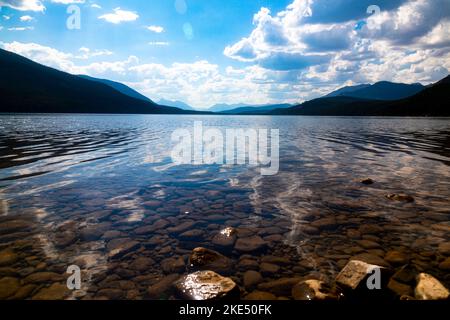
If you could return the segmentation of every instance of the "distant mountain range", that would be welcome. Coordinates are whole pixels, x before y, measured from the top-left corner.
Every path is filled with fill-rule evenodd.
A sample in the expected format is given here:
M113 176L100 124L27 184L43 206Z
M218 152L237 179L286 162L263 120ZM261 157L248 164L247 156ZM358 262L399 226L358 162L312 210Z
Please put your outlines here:
M439 117L440 116L446 117L450 116L450 75L443 79L432 86L424 87L419 92L408 97L394 100L368 99L357 97L340 95L315 99L294 107L286 109L278 109L264 114L279 115L306 115L329 116L418 116L422 117L433 116ZM398 84L392 84L384 81L381 86L390 92L389 88L399 88ZM399 90L397 95L401 96L405 94L405 90ZM393 90L388 94L393 96ZM349 93L353 95L354 91ZM367 89L373 86L365 88Z
M212 112L197 112L190 106L180 101L160 100L158 104L138 92L123 84L109 80L93 78L83 75L78 76L56 70L42 65L16 54L0 49L0 92L1 98L0 113L106 113L129 114L212 114ZM292 106L288 104L250 106L243 104L217 104L208 110L221 114L252 115L305 115L340 116L450 116L450 75L438 82L426 87L420 84L402 84L383 81L373 84L365 84L339 89L323 97Z
M405 84L382 81L383 82L378 82L372 85L366 84L355 86L349 87L345 87L328 94L325 98L337 97L341 96L357 98L361 99L390 101L395 100L403 99L414 95L420 92L426 88L420 84Z
M163 99L162 99L157 103L160 105L172 107L181 108L179 109L194 111L195 109L186 103L185 103L181 101L175 101Z
M135 98L129 95L136 93L123 94L123 91L129 90L116 83L111 82L105 83L100 79L91 80L41 65L19 55L0 49L0 93L1 97L0 112L5 113L107 113L130 114L184 114L193 112L175 108L159 106L150 100L146 101L142 98Z

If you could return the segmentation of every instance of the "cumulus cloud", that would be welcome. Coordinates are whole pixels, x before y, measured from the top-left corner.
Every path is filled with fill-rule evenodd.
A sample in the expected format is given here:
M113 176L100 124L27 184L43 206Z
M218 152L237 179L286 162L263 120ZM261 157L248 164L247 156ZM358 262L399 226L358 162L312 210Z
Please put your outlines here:
M332 86L337 87L348 84L386 80L406 82L430 82L435 81L449 73L450 27L450 1L446 0L429 1L425 0L400 0L376 1L381 10L380 14L370 16L366 11L373 1L358 0L295 0L280 12L274 13L266 8L261 8L253 18L254 29L248 36L224 48L224 55L236 60L254 64L268 70L285 72L283 80L294 79L327 90ZM358 23L361 28L354 28ZM361 24L361 18L365 23Z
M41 12L45 10L45 7L41 1L37 0L0 0L0 7L5 6L16 10L23 11L34 11Z
M99 16L98 18L114 24L119 24L123 22L128 22L137 20L140 16L135 12L124 10L123 11L120 7L113 9L113 13L110 13Z
M158 33L160 33L164 32L164 28L162 26L158 26L152 25L151 26L147 26L146 29L153 32Z
M24 15L26 16L21 16L20 19L20 21L24 22L28 22L34 20L34 18L28 15Z

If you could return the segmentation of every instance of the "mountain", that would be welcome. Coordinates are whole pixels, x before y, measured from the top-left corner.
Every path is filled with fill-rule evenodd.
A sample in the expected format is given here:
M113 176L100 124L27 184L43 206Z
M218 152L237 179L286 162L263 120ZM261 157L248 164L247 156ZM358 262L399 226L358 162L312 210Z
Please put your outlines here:
M1 99L0 112L17 113L107 113L130 114L168 114L191 113L180 109L160 106L152 102L130 97L101 82L89 80L41 65L19 55L0 49L0 91Z
M450 76L447 77L433 85L425 88L418 93L410 97L392 101L372 100L346 96L326 97L312 100L291 108L285 109L278 109L268 113L275 115L306 115L329 116L398 116L439 117L450 117Z
M149 102L153 102L152 100L133 89L121 83L105 79L100 79L92 77L85 75L79 75L79 77L89 80L99 82L105 84L122 93L133 98L138 99Z
M163 99L162 99L157 103L160 105L166 106L179 108L180 109L194 111L195 109L189 105L181 101L175 101Z
M365 89L371 86L370 84L361 84L363 85L349 86L344 87L332 92L324 97L325 98L341 96L351 96L351 93L363 89Z
M390 101L403 99L414 95L420 92L426 88L420 84L408 84L394 83L385 81L381 81L374 84L370 85L365 84L351 87L345 87L331 93L326 96L326 98L333 97L344 96L362 99Z
M255 106L242 107L222 112L222 113L227 114L246 114L244 115L258 114L262 112L268 112L277 109L284 109L292 107L294 105L288 104L275 104L271 105Z
M248 104L216 104L208 109L208 111L215 112L222 112L232 110L237 108L244 107L248 106Z

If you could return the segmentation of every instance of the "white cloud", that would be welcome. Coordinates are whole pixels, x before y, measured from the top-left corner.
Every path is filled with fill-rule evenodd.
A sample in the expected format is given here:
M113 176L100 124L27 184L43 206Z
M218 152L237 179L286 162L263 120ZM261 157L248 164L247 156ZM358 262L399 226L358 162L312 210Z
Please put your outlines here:
M51 0L52 3L62 4L66 5L71 4L81 4L85 3L85 0Z
M99 9L103 8L99 5L94 3L95 4L91 4L91 8Z
M85 60L89 59L93 57L107 56L111 56L113 53L112 51L106 50L92 50L86 47L81 47L79 50L79 54L75 55L74 57L78 59Z
M28 22L34 20L34 18L28 15L25 15L20 17L20 21L24 22Z
M152 46L168 46L171 44L168 42L161 41L158 41L154 42L149 42L148 44Z
M37 0L0 0L0 7L5 6L16 10L23 11L32 11L43 12L45 9L45 7L41 1Z
M7 29L10 31L21 31L34 30L34 27L11 27Z
M158 26L152 25L151 26L147 26L146 29L153 32L158 33L160 33L164 32L164 28L162 26Z
M3 15L3 19L8 20L10 20L11 17L6 15Z
M114 24L119 24L123 22L128 22L137 20L140 17L137 13L130 11L123 10L119 7L114 9L114 13L105 14L101 16L98 17L98 18Z

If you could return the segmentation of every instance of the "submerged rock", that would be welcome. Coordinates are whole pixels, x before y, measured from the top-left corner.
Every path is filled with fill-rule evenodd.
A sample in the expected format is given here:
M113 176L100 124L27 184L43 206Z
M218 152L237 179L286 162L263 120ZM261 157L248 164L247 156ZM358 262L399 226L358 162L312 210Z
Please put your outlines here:
M140 246L140 243L129 238L123 238L119 239L116 239L112 240L108 243L107 248L109 251L109 257L114 258L119 258L130 252L134 250Z
M236 241L235 248L236 250L240 252L251 253L257 253L263 251L267 249L267 242L264 241L261 237L257 236L252 236L254 237L244 238L240 238Z
M223 274L230 274L232 270L233 266L233 262L228 258L221 254L215 251L200 247L193 250L189 259L189 267L193 270L211 270Z
M448 299L450 293L437 279L430 275L425 273L420 273L417 278L417 285L415 289L415 298L422 300L443 300Z
M19 280L16 278L9 277L5 277L1 279L0 280L0 300L6 299L7 298L13 295L19 290L20 286Z
M327 218L323 218L315 221L311 223L311 226L317 228L321 230L331 230L336 229L338 225L337 220L333 217L329 217Z
M258 272L251 270L247 271L246 271L243 276L243 280L244 286L246 290L250 290L263 281L263 279L262 275Z
M395 201L411 203L415 201L413 197L409 195L403 194L390 194L386 195L386 197L387 199Z
M331 288L324 283L325 282L318 280L313 279L309 280L303 281L295 285L292 289L292 297L296 300L336 300L338 296L331 292Z
M276 280L259 284L258 286L258 290L263 291L270 292L278 296L286 296L290 295L292 290L293 286L300 282L303 279L296 277L298 278L283 278Z
M408 263L409 261L409 259L407 255L401 252L397 251L389 251L386 255L384 259L393 265L404 265Z
M69 294L70 293L66 285L61 284L57 283L53 283L50 287L41 289L37 294L32 297L32 300L62 300L66 298Z
M155 300L163 299L167 299L170 295L172 293L173 283L181 277L177 274L173 274L165 277L161 279L149 287L147 291L148 295L149 298Z
M6 266L14 264L18 259L18 255L13 251L9 249L5 249L7 250L0 251L0 266Z
M169 274L179 273L183 273L185 270L185 263L182 257L177 257L179 258L168 258L162 261L161 263L161 267L164 273Z
M187 275L176 281L174 285L177 293L182 299L191 300L204 300L231 299L238 299L240 294L239 288L234 281L229 278L223 277L212 271L200 271Z
M231 227L227 227L227 228L221 230L218 234L213 237L212 242L215 246L227 249L229 249L233 248L237 238L237 230Z
M408 285L397 281L392 278L391 278L388 284L388 287L395 295L400 297L405 296L412 296L413 292L413 288L412 287Z

